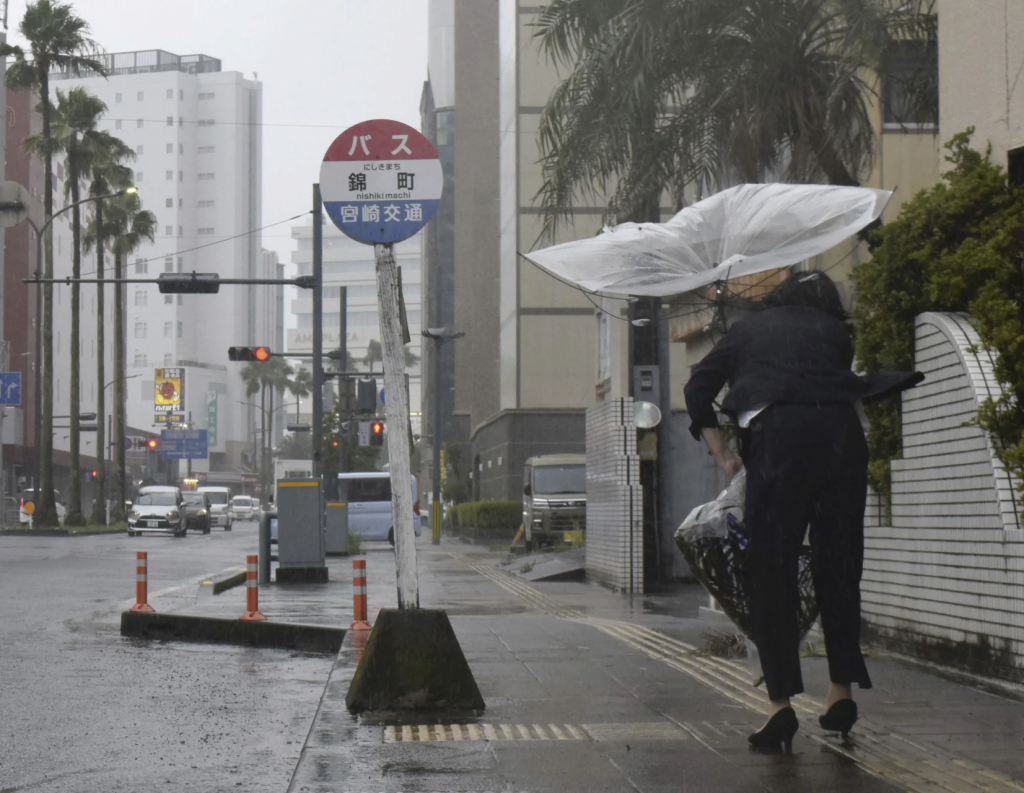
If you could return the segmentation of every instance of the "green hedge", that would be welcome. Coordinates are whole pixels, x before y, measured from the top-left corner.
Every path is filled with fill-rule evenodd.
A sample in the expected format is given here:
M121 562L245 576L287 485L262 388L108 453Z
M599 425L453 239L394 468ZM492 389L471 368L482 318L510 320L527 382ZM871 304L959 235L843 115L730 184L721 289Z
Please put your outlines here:
M459 533L463 529L517 531L522 521L522 503L513 501L486 501L484 502L470 502L457 505L451 508L448 513L450 528Z

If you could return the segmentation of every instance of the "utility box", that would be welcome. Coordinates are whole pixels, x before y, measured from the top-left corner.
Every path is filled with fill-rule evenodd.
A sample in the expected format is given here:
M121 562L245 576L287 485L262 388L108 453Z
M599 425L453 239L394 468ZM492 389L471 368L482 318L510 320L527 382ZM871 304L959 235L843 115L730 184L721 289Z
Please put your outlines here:
M326 506L325 520L326 532L326 554L331 555L345 555L349 554L348 529L348 503L343 501L327 501Z
M327 569L325 565L325 539L322 524L322 497L320 481L316 479L300 479L294 478L277 480L278 560L277 580L302 582L325 581Z
M633 397L635 401L641 401L650 402L656 405L660 405L660 368L655 365L635 365L633 369Z

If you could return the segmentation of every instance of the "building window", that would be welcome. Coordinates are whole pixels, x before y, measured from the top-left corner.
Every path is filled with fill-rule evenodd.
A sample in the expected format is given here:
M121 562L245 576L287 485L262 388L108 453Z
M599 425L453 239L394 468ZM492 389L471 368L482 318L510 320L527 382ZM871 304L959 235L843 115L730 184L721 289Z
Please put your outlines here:
M172 257L165 257L164 262L164 272L168 273L173 272L173 261Z
M164 366L167 367L173 366L174 360L172 353L165 353L164 358Z
M179 99L183 101L184 99L184 92L182 88L180 91L179 89Z
M166 98L169 99L173 99L174 95L174 90L172 89L167 89L166 94Z
M166 153L173 153L173 143L167 143L166 146Z
M144 101L144 92L140 91L138 92L137 93L137 101Z
M164 338L171 338L173 335L173 322L168 321L164 323Z
M178 124L179 128L182 127L183 127L183 118L184 117L180 116L178 118Z
M212 235L214 232L214 227L204 227L198 229L198 235Z
M169 170L165 172L165 180L173 180L173 175L174 175L173 171Z
M122 128L122 120L120 119L116 119L115 122L115 129L117 130L121 130Z
M215 152L215 146L201 146L197 149L199 154L211 154Z
M165 226L165 236L169 236L167 237L173 236L173 227L174 226L169 225Z
M178 206L179 208L183 208L183 200L184 199L180 198L178 200Z
M215 174L211 172L207 173L200 173L197 180L204 181L214 180Z
M183 336L183 321L177 321L177 337L180 338Z
M141 157L144 153L144 149L143 145L138 145L136 148L136 154Z
M179 237L183 236L183 226L178 225L178 235Z
M173 116L167 116L166 119L166 126L172 127L174 124L174 120Z
M173 296L171 295L165 295L164 300L165 305L173 305Z
M142 119L137 119L137 128L141 128L140 129L144 127L144 120Z
M184 148L183 144L179 144L179 154L183 154L184 152Z
M179 273L183 271L183 267L184 265L183 260L183 256L178 256L177 259L177 268Z
M183 171L179 171L178 173L179 177L179 182L183 181Z
M884 122L886 126L936 127L938 120L938 50L936 42L907 40L899 42L893 55L891 72L884 82L883 90Z
M198 97L201 100L211 99L215 98L215 92L207 92L205 93L200 93Z
M183 303L183 297L180 293L177 296L177 305L182 307Z
M198 122L198 126L202 127L207 126L213 126L216 122L212 119L200 119Z
M134 302L135 306L147 306L147 295L146 291L141 289L135 291Z
M142 258L136 260L135 266L136 274L146 274L148 270L148 262Z
M134 356L134 360L133 365L136 367L143 367L147 366L147 355L143 352L136 352ZM148 389L147 394L148 396Z
M134 328L134 338L139 339L145 339L147 336L147 328L145 322L137 321Z
M212 198L208 200L201 200L197 203L199 208L209 208L215 206L215 202Z
M166 198L165 200L165 204L166 208L173 208L173 204L174 202L173 198Z
M120 93L116 93L115 96L115 102L117 103L121 103L122 101L122 94Z

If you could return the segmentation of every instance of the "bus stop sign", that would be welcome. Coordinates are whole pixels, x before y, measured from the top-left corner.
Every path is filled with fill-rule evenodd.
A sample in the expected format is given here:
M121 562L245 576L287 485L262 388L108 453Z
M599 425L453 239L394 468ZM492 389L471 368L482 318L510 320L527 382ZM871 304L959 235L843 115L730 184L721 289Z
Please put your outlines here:
M349 237L365 244L395 243L409 238L421 230L437 211L443 188L442 167L435 148L426 137L410 126L391 120L370 120L354 125L337 137L327 150L320 170L320 190L325 209L336 226Z

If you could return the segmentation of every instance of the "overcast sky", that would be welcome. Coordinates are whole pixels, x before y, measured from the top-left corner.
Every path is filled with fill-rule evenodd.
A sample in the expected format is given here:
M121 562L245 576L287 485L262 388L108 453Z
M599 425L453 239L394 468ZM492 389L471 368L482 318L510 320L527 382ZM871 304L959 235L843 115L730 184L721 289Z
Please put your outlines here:
M419 99L427 71L427 0L108 0L74 0L75 11L90 23L93 38L108 52L161 49L180 55L200 53L221 59L223 71L240 71L249 79L255 71L263 85L263 224L270 224L310 209L312 184L317 180L321 159L331 141L348 126L369 118L391 118L419 128ZM283 262L290 262L290 223L263 232L263 247L278 251ZM22 44L17 29L26 6L25 0L12 0L9 5L9 41Z

